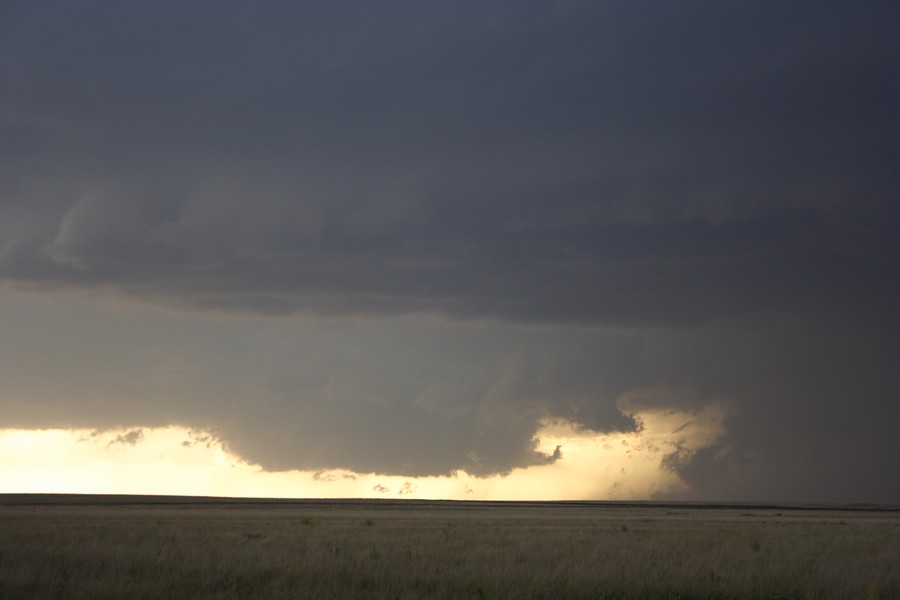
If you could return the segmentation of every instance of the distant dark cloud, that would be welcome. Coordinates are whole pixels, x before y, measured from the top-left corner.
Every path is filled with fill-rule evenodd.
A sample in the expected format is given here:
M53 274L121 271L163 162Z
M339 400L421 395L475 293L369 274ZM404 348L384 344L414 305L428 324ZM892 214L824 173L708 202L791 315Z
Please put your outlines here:
M131 446L135 446L144 439L143 430L137 429L126 432L128 433L118 435L109 441L106 447L107 448L116 444Z
M341 479L348 480L354 480L358 477L350 473L341 473L326 471L317 471L312 476L313 481L326 482L333 482Z
M633 390L657 390L661 405L728 401L736 408L721 444L693 457L673 455L668 464L706 496L852 496L839 480L868 497L900 498L893 474L900 463L889 426L897 421L900 278L900 48L896 2L513 2L268 4L6 2L0 6L0 283L53 296L75 291L128 298L211 318L214 325L162 326L169 336L109 316L121 329L101 334L61 319L49 338L9 322L0 370L8 396L35 400L0 406L9 424L141 427L175 422L215 429L229 447L267 468L349 469L407 475L445 473L462 467L483 475L558 458L537 453L531 439L543 418L566 417L603 432L636 426L615 402ZM286 327L307 339L285 341L257 317L295 315L330 320ZM35 378L36 365L52 366L54 378ZM404 317L393 324L368 320L385 314ZM424 312L449 321L419 320Z

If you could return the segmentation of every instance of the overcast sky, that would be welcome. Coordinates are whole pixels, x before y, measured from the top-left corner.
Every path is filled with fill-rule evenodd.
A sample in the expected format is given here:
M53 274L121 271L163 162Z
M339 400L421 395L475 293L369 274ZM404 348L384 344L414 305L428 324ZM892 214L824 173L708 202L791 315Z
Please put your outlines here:
M661 468L682 478L691 499L900 501L900 312L900 4L894 1L515 1L501 2L1 2L0 7L0 428L186 427L215 432L230 451L268 471L333 469L414 477L465 471L479 477L566 460L566 452L541 451L533 438L549 421L562 420L601 434L640 430L640 410L700 411L716 405L726 413L723 435L699 450L672 443Z

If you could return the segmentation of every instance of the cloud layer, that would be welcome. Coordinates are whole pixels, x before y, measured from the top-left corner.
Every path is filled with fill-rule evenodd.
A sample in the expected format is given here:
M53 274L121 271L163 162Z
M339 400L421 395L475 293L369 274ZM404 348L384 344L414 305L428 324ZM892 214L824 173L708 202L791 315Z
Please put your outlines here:
M262 10L225 2L212 11L197 6L129 7L23 4L6 7L0 57L3 92L3 238L0 271L6 279L64 285L106 286L176 305L264 313L367 314L433 310L456 316L538 321L676 323L762 310L845 310L848 303L890 304L897 296L897 279L884 276L898 267L897 228L898 53L887 6L778 8L772 3L733 3L725 7L628 7L595 3L425 7L394 3L325 9L277 7Z

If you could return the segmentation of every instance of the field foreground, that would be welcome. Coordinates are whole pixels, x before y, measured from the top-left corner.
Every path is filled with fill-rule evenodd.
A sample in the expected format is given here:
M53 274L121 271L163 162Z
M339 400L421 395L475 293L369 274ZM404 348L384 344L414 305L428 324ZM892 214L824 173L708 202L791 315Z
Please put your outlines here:
M323 598L476 598L609 598L699 598L900 598L900 507L790 506L615 503L506 503L403 501L279 501L138 497L0 495L0 598Z

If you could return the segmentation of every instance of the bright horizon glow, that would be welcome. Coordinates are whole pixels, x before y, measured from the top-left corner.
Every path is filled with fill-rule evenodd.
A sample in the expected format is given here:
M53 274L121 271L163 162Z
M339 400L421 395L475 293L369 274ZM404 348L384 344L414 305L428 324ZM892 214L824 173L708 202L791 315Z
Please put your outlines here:
M540 451L550 454L560 445L563 457L553 463L516 469L508 474L479 478L460 470L452 475L423 477L392 476L339 470L267 472L230 453L214 435L177 426L96 431L82 429L0 430L0 493L77 493L289 498L401 498L477 500L639 500L686 491L685 483L662 465L663 458L678 448L691 453L712 443L724 433L722 422L726 410L719 404L692 413L670 410L637 410L634 414L644 426L639 432L604 434L581 430L566 421L546 423L535 438Z

